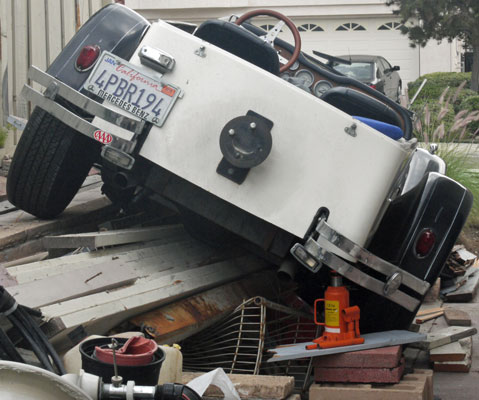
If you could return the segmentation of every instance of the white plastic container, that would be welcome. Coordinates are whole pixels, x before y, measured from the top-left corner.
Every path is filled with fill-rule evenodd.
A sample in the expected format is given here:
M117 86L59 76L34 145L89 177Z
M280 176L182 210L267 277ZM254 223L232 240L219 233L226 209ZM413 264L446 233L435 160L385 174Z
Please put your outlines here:
M161 368L160 373L158 384L171 383L181 383L182 377L182 363L183 359L182 354L178 345L169 346L167 345L158 346L165 352L165 359L162 364Z

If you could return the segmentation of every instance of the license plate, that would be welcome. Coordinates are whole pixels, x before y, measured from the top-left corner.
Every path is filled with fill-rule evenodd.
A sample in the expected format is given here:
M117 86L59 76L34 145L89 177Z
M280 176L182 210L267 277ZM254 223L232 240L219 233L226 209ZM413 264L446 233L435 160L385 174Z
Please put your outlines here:
M180 93L180 89L176 86L159 81L139 71L137 67L108 52L103 52L100 59L84 85L86 89L108 102L142 119L161 127L165 121Z

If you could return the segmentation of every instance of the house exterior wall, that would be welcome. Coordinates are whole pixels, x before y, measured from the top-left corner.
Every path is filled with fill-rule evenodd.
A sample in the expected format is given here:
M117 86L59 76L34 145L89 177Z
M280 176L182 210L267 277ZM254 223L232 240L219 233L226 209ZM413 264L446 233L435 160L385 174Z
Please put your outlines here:
M458 41L437 43L431 40L425 48L410 48L408 39L398 31L394 32L377 31L377 26L388 21L399 22L399 18L393 15L393 8L386 6L385 0L304 0L300 1L280 0L125 0L125 4L150 20L163 19L181 20L194 23L200 23L207 19L242 13L259 8L270 8L289 16L298 26L304 23L312 23L328 27L321 41L321 32L316 35L302 33L304 50L309 52L313 49L334 55L351 54L363 54L382 55L393 64L401 67L400 73L405 84L427 73L440 71L447 72L461 70L461 47ZM367 28L367 32L356 32L348 37L342 32L334 32L334 25L342 22L360 22ZM271 19L258 19L257 25L270 23Z

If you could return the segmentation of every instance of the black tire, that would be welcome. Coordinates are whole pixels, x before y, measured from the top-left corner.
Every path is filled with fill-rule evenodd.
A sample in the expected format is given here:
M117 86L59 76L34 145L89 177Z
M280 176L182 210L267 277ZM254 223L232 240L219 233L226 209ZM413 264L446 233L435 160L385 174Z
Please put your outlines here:
M52 218L60 214L67 206L75 195L82 184L99 153L100 148L99 144L74 130L40 108L36 106L19 141L10 167L7 182L7 195L10 202L21 209L40 218Z

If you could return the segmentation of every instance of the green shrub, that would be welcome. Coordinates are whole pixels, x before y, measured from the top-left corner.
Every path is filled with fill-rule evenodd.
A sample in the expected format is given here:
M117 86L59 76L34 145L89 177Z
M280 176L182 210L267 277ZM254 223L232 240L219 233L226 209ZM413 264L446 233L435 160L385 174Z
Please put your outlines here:
M418 111L414 126L414 134L423 146L427 148L431 142L438 144L438 155L445 161L447 166L446 175L459 182L470 190L474 197L474 201L471 213L467 222L468 226L479 226L479 175L473 169L478 167L471 164L471 154L478 151L478 145L474 143L474 137L467 143L462 143L470 132L473 125L479 123L479 108L475 107L477 99L471 96L471 100L467 100L468 105L470 101L470 109L464 109L456 112L452 104L460 96L460 85L459 90L451 91L447 89L440 95L438 100L424 103L423 107Z
M8 130L6 128L2 127L0 127L0 148L3 148L5 144L6 139L8 135Z
M465 88L470 88L471 73L443 72L437 72L435 73L427 74L422 76L415 81L408 84L409 97L412 98L418 89L424 79L428 80L418 97L416 101L425 100L434 100L438 99L446 87L455 88L459 87L462 82L466 81ZM478 94L472 91L470 91L473 93Z

